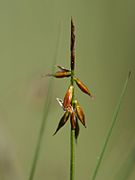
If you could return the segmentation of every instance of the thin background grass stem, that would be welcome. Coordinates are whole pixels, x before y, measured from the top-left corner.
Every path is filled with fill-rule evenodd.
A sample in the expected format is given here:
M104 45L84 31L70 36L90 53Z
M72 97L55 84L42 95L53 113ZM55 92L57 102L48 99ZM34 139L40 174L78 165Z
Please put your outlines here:
M30 173L28 180L33 180L34 178L35 173L37 165L37 164L39 157L40 151L42 144L43 140L43 136L45 129L45 127L46 123L50 108L51 104L51 100L53 88L53 81L55 80L51 79L49 81L47 96L46 94L47 99L46 99L44 107L44 113L40 128L37 142L35 152L32 163ZM58 37L56 45L57 47L56 46L56 51L54 55L54 58L52 66L52 72L54 72L54 70L58 57L58 53L60 48L61 36L61 31L62 33L61 28L61 22L60 25Z
M95 180L97 176L98 172L99 169L104 155L106 149L110 138L114 127L117 121L117 117L120 110L121 106L125 93L126 92L128 83L130 78L131 72L129 72L123 88L118 102L116 106L115 110L112 117L112 121L106 137L105 140L104 144L103 145L102 149L97 162L96 167L92 176L91 180Z
M52 80L50 80L50 82L47 95L47 99L45 104L45 108L43 109L45 109L44 114L43 121L42 119L41 127L40 129L38 138L35 152L33 160L30 174L29 179L29 180L33 180L34 178L36 168L38 159L39 157L39 155L42 143L43 137L43 136L45 129L46 120L48 116L50 105L50 100L51 96L50 95L52 88Z

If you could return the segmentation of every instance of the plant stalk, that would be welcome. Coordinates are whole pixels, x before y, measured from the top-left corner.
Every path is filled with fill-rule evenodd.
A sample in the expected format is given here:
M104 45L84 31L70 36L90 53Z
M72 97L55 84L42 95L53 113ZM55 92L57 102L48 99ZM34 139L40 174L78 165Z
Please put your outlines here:
M35 150L33 159L28 180L33 180L34 178L35 173L37 165L37 163L39 158L41 146L43 141L43 137L46 125L46 123L49 112L51 104L51 101L53 89L53 80L52 78L49 82L47 96L46 96L47 98L44 105L44 111L43 118L41 123L41 127L40 128L38 137ZM57 44L56 52L54 53L54 57L52 67L52 72L54 72L56 61L57 63L59 49L60 49L61 33L61 23L60 26L58 37L56 44Z
M116 106L115 110L113 114L112 121L109 129L104 143L102 149L100 153L99 158L97 162L96 167L95 169L91 180L95 180L98 173L98 171L100 167L101 163L103 159L104 154L108 144L110 138L112 134L112 132L117 121L117 117L120 110L121 105L126 91L129 79L130 79L131 72L129 72L129 73L126 80L123 88L118 102Z
M70 83L72 87L73 85L73 91L71 105L74 110L75 106L74 100L75 102L74 95L74 74L75 70L74 72L75 68L75 28L72 18L71 19L71 44L70 49L71 47L70 51L71 49L71 60L70 64L71 68L71 81ZM71 124L71 133L70 137L71 135L70 142L70 180L74 180L75 174L75 130L72 126Z
M75 172L75 130L71 128L70 143L70 180L74 180ZM74 70L72 70L71 73L71 84L74 88ZM73 88L73 93L72 100L71 104L74 109L74 90Z
M71 141L70 139L71 143L70 145L71 147L71 151L70 164L70 180L74 180L75 172L75 130L72 130L71 128Z
M37 142L34 156L32 164L30 173L29 180L33 180L34 179L35 171L37 166L37 162L38 160L41 147L43 139L44 129L45 131L45 126L49 111L50 105L51 94L52 88L52 80L50 80L49 89L48 87L48 91L47 95L48 93L47 99L45 103L44 113L44 117L43 117L39 133Z

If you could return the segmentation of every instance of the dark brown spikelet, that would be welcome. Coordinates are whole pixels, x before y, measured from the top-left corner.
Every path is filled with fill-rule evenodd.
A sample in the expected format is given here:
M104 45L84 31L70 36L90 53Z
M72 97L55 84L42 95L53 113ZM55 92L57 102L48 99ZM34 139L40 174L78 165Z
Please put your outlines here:
M52 135L55 135L59 130L59 129L63 127L67 121L69 117L69 113L70 115L69 111L66 111L60 120L60 121L56 130L54 134Z
M86 94L93 98L95 97L90 93L89 89L77 78L75 76L74 79L77 85L81 90L82 91Z
M85 117L85 115L82 108L81 107L78 103L76 99L75 101L75 103L76 113L78 118L85 128L86 128Z
M52 74L48 74L45 76L51 76L57 78L61 78L70 77L71 76L71 72L69 71L57 71L56 73Z
M76 116L76 122L75 133L75 137L76 141L79 135L79 131L80 131L78 120Z
M75 68L75 28L72 18L71 19L71 70L74 70Z
M75 130L76 126L76 119L75 112L73 111L70 116L71 128L73 130Z

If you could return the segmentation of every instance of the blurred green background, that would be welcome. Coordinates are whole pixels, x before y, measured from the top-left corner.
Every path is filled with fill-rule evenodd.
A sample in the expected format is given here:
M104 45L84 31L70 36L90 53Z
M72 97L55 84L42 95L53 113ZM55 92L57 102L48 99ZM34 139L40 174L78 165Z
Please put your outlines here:
M107 148L104 158L98 173L97 180L135 180L135 109L135 75L134 77L135 67L135 1L131 0L96 0L98 1L78 0L71 1L63 0L1 0L0 3L0 100L0 180L23 180L28 179L29 174L38 134L43 116L43 109L45 100L47 95L48 79L40 77L44 73L51 72L53 60L57 58L57 63L69 68L70 50L70 18L73 17L76 25L76 72L78 76L90 89L96 97L93 101L76 88L76 93L79 101L85 112L87 124L86 129L81 126L81 130L76 150L76 180L90 180L96 164L98 156L111 121L112 115L122 89L125 80L129 70L132 70L132 76L118 117L118 121L115 127ZM69 180L70 136L69 122L56 136L52 136L63 113L61 109L56 101L56 97L63 98L69 82L65 79L60 80L55 80L52 97L52 101L44 135L44 140L34 180Z

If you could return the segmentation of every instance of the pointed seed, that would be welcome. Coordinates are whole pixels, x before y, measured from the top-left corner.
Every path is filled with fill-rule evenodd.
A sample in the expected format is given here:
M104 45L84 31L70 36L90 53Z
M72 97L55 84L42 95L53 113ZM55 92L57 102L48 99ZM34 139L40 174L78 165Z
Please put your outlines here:
M76 113L78 118L81 122L86 129L85 116L85 115L82 108L81 107L78 103L76 99L75 103Z
M67 121L69 117L69 113L70 112L66 111L60 120L60 121L56 130L54 134L52 135L55 135L59 130L59 129L63 127Z
M64 98L63 104L64 108L67 108L71 106L71 104L73 93L73 87L71 84L68 89Z
M91 97L93 98L94 97L90 92L88 88L77 78L74 77L74 79L77 85L81 90L82 91L87 94Z

